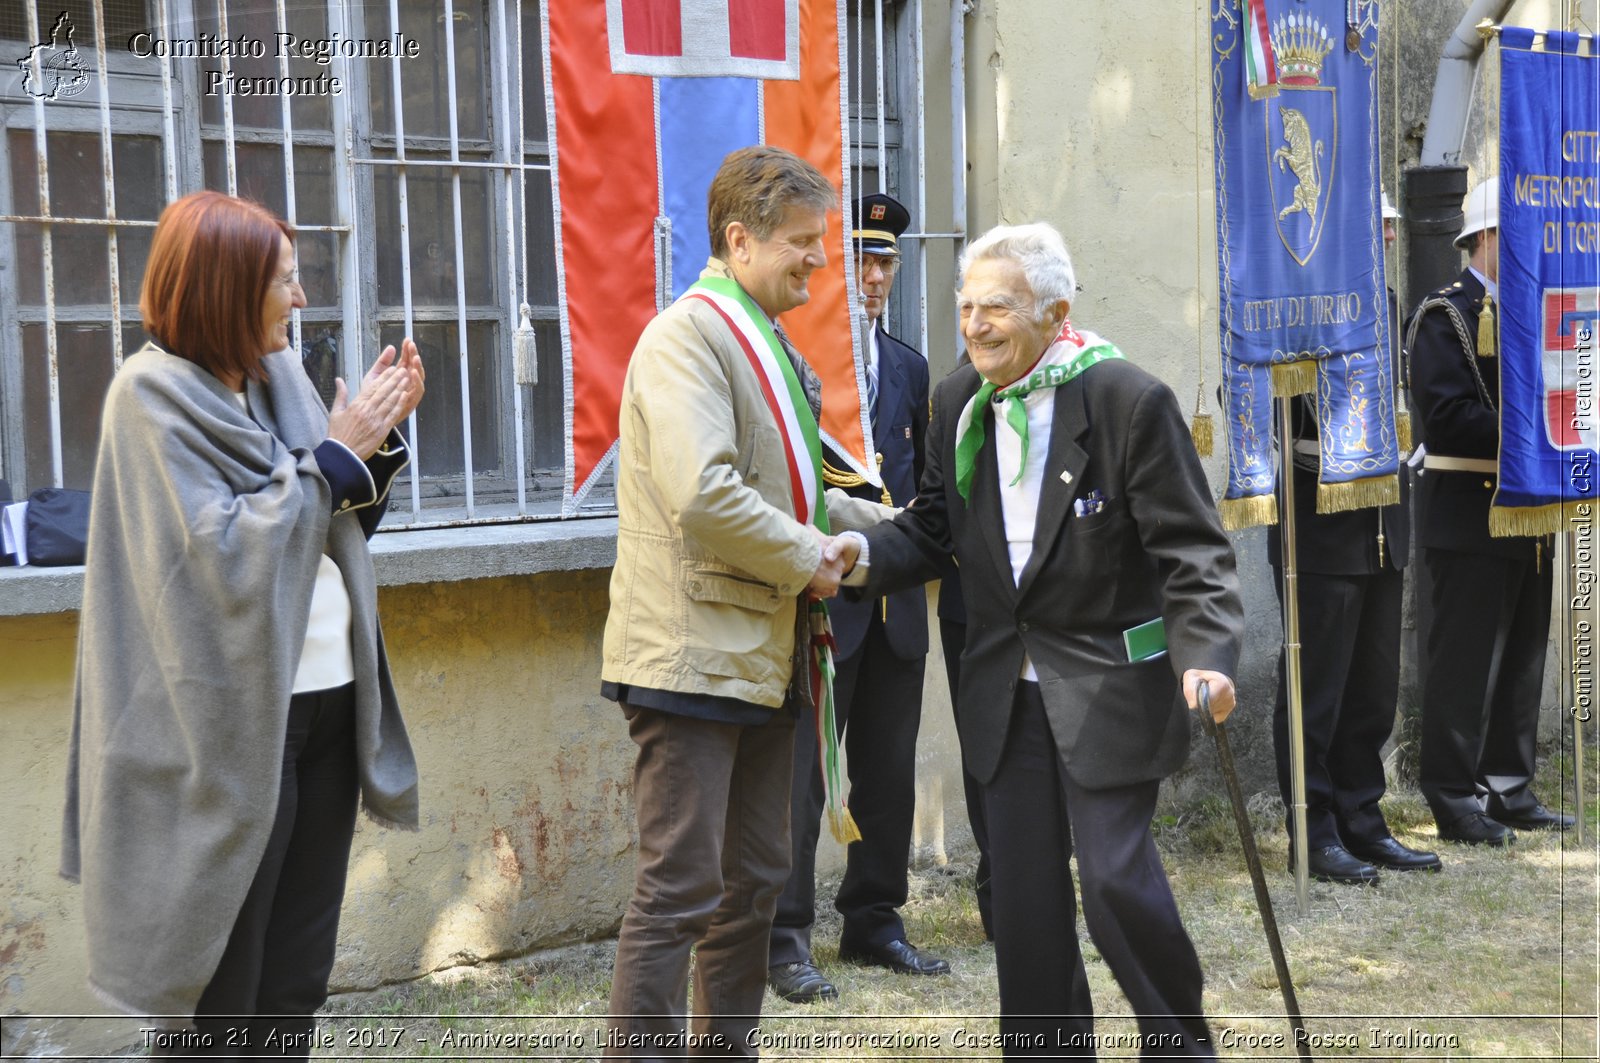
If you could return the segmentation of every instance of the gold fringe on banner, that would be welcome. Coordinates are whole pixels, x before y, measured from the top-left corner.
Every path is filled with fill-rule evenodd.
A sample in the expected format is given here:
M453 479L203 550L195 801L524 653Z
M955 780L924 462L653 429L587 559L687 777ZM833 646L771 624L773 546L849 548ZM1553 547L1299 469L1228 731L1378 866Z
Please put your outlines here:
M1199 456L1205 458L1211 457L1214 452L1214 427L1213 416L1208 412L1196 412L1191 419L1191 434L1194 445Z
M1411 417L1409 410L1402 408L1396 412L1395 422L1398 445L1401 452L1406 455L1413 449L1414 441Z
M1218 506L1224 529L1228 531L1238 531L1250 527L1277 524L1279 519L1276 495L1269 494L1233 499L1223 499Z
M1313 359L1304 361L1280 363L1270 366L1271 390L1273 397L1284 398L1305 394L1311 394L1316 391L1317 377L1317 364Z
M1320 514L1343 512L1357 509L1399 504L1399 486L1398 475L1392 474L1339 483L1319 483L1317 489L1316 512Z
M1600 518L1600 506L1593 500L1571 500L1537 507L1513 507L1491 506L1489 517L1489 528L1491 537L1534 537L1574 530L1568 523Z

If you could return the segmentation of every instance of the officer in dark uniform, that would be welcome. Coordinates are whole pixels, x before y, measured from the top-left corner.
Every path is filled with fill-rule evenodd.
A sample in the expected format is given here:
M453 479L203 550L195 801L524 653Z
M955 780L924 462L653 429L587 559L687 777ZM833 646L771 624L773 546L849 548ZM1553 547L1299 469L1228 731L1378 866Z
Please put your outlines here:
M950 973L949 963L911 946L897 909L907 900L907 871L915 805L915 758L928 640L927 596L921 587L860 603L836 599L829 603L836 645L835 714L843 735L850 776L849 808L863 838L847 847L847 870L834 906L843 914L840 958L925 976ZM864 350L870 420L882 489L853 474L838 454L824 448L824 477L829 485L876 502L903 507L914 498L923 467L924 439L929 419L929 373L924 357L883 330L881 318L899 261L898 239L911 223L908 210L887 195L869 195L856 203L857 281L870 327ZM783 999L800 1003L837 998L837 991L813 962L810 939L815 916L815 858L824 801L816 741L796 741L791 815L792 865L789 881L779 899L771 937L768 985ZM798 733L816 733L803 722Z
M1418 308L1408 331L1414 408L1420 417L1425 454L1417 492L1421 562L1431 582L1430 613L1425 615L1421 785L1443 839L1472 844L1506 845L1515 837L1512 829L1567 829L1574 818L1546 809L1530 787L1535 768L1535 741L1551 612L1551 537L1490 537L1489 510L1496 483L1499 442L1499 363L1494 350L1498 255L1497 182L1492 178L1474 189L1467 198L1464 229L1455 243L1469 252L1469 266L1454 283L1431 294Z
M1377 883L1380 870L1439 870L1436 854L1407 848L1392 837L1378 804L1386 789L1382 750L1393 729L1398 700L1404 569L1410 552L1409 469L1400 469L1400 502L1396 505L1325 514L1315 512L1320 461L1314 397L1301 395L1293 404L1294 489L1300 630L1305 633L1300 656L1310 877L1325 881L1358 884ZM1274 741L1280 790L1286 809L1292 800L1286 669L1281 667L1274 719ZM1398 309L1390 289L1391 379L1401 379ZM1282 601L1280 529L1272 527L1268 539L1269 561L1281 575L1274 585ZM1397 212L1383 196L1385 244L1394 241Z

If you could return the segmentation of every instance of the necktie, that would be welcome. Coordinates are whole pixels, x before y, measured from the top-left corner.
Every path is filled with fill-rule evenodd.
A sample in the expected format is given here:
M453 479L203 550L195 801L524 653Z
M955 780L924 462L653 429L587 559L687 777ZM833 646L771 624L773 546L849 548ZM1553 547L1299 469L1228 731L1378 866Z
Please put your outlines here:
M878 368L875 360L868 363L865 374L866 380L866 396L869 418L875 427L877 416L878 376Z

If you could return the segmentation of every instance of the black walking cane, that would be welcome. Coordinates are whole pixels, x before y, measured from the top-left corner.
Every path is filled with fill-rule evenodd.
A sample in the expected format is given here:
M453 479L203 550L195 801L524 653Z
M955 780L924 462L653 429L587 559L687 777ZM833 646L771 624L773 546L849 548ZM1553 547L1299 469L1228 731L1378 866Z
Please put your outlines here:
M1308 1036L1296 997L1249 818L1224 724L1214 721L1211 712L1208 682L1200 681L1198 688L1199 712L1204 729L1215 739L1221 768L1232 806L1263 926L1289 1020L1294 1031L1296 1049L1301 1059L1312 1060Z

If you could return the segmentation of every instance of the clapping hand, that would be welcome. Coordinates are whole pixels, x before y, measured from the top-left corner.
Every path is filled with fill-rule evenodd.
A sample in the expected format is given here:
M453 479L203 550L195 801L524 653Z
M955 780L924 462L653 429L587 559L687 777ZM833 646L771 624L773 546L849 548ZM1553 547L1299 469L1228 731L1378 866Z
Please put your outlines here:
M411 338L405 338L398 356L392 344L385 348L363 379L360 392L352 401L342 377L335 380L336 394L329 413L328 437L344 444L364 462L375 453L395 426L407 419L420 403L425 390L425 374L419 352Z

